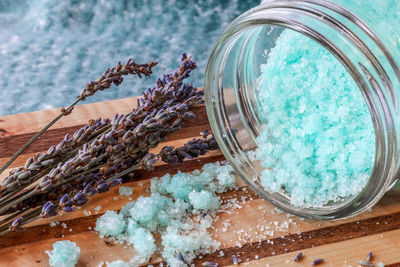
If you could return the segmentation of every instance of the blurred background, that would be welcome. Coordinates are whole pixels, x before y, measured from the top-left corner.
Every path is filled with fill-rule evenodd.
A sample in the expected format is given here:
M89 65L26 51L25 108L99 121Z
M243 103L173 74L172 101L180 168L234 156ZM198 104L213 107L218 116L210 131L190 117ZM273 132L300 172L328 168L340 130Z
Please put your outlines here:
M64 106L72 102L88 81L97 79L107 67L111 67L119 61L125 62L131 56L139 63L155 60L160 61L152 77L140 80L133 77L127 78L121 86L97 94L87 99L85 103L94 102L138 95L148 87L153 87L157 78L164 73L169 72L178 66L181 53L186 52L193 55L199 67L189 80L196 86L202 86L208 56L214 44L232 20L246 10L258 5L258 0L115 0L0 0L0 115L19 113Z

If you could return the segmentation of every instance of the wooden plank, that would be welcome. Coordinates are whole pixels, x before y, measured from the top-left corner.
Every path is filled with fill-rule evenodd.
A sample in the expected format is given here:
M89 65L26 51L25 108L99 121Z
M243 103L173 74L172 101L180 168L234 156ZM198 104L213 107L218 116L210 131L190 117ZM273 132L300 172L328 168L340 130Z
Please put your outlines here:
M360 266L357 261L365 259L367 254L371 251L373 252L373 263L383 262L386 267L400 266L400 230L396 230L354 239L342 242L301 250L305 258L300 262L294 262L294 259L299 251L292 252L276 256L265 258L259 258L256 260L246 255L242 255L243 261L239 266L246 266L263 267L268 266L272 267L285 266L294 266L298 267L303 266L311 266L312 261L318 258L323 258L325 262L319 266L343 266L352 267ZM232 261L229 267L238 266L232 264Z

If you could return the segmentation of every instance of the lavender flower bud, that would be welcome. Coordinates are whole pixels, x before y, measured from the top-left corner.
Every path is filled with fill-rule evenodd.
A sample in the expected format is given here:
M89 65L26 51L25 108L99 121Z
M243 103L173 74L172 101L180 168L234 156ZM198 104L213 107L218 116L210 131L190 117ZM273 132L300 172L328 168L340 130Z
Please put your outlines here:
M20 180L25 180L30 177L31 173L30 171L26 171L22 173L17 176L17 179Z
M12 182L10 182L10 183L6 185L5 191L8 192L10 192L16 189L17 189L20 184L21 183L17 180L16 180Z
M54 163L54 159L47 159L49 160L42 161L41 164L44 168L45 167L52 165Z
M23 219L23 217L18 217L20 218L15 219L12 223L9 228L10 231L21 231L25 230L19 225L22 223Z
M51 217L57 215L58 212L57 211L55 208L54 204L50 201L49 201L47 202L46 202L42 209L40 216L44 218L49 217Z
M111 186L115 186L121 184L122 182L122 178L117 178L119 179L114 179L110 181L109 182L110 187Z
M2 187L6 186L12 182L15 181L15 176L13 175L11 175L7 177L2 181L1 185L4 186Z
M98 184L97 189L99 193L103 193L109 191L109 185L106 183L100 183L102 184Z
M74 208L70 206L65 206L61 209L65 212L70 212L74 211Z
M26 162L24 168L27 169L28 169L30 165L33 161L33 157L30 157Z

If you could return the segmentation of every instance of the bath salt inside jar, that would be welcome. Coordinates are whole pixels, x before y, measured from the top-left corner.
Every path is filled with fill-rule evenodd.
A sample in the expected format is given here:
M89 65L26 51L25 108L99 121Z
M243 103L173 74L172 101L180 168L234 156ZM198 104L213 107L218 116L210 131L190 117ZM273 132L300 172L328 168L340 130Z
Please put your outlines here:
M246 12L232 22L215 46L210 56L206 72L205 85L206 107L211 126L222 152L243 180L258 194L281 209L300 216L315 219L335 219L353 216L371 208L389 190L396 184L399 170L398 131L400 124L398 97L400 84L400 2L393 0L380 1L362 0L347 1L287 0L265 0L257 7Z

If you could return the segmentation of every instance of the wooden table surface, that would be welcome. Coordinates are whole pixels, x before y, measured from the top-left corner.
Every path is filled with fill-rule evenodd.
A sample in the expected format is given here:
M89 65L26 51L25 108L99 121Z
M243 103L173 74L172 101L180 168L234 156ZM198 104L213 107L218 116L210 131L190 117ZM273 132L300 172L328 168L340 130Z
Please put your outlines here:
M371 211L350 219L324 222L305 220L278 212L274 207L250 191L242 182L238 180L238 189L220 195L223 203L233 203L229 209L219 214L219 220L213 224L212 235L221 242L220 250L195 261L196 266L205 261L217 262L222 266L233 265L232 254L239 255L242 265L253 266L311 266L311 262L317 258L323 258L325 262L319 266L358 266L358 261L365 258L369 251L374 252L373 263L383 262L388 266L400 266L400 195L389 194ZM91 197L89 203L83 206L81 210L47 219L42 219L29 224L24 232L12 233L0 237L0 266L48 266L48 257L44 251L51 249L52 243L58 240L66 239L76 242L81 249L81 258L77 266L97 266L102 261L111 261L116 259L129 260L135 253L133 248L106 242L98 237L93 229L97 218L107 210L118 210L126 203L148 193L149 179L156 176L160 176L167 172L172 174L178 171L191 171L201 167L203 163L224 160L222 154L217 150L199 159L188 161L183 164L173 165L158 164L153 172L141 170L135 172L136 179L123 185L135 188L131 199L119 195L117 187L104 194ZM111 117L116 113L125 113L131 111L136 102L135 97L78 106L70 116L63 118L26 151L11 167L21 166L28 157L37 152L46 150L50 146L59 142L66 133L72 133L90 119L101 117ZM13 153L60 111L56 109L0 117L0 164L4 163ZM204 128L209 128L204 105L194 109L197 119L186 124L183 130L173 134L167 141L160 145L180 145L199 134ZM293 260L299 251L303 252L304 259L296 264ZM54 227L49 226L50 221L65 222ZM93 210L100 204L102 208L98 213ZM153 258L152 264L159 262L160 258Z

